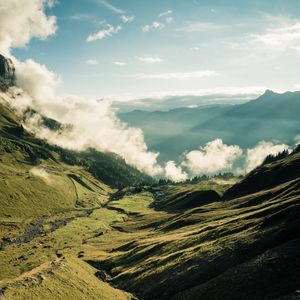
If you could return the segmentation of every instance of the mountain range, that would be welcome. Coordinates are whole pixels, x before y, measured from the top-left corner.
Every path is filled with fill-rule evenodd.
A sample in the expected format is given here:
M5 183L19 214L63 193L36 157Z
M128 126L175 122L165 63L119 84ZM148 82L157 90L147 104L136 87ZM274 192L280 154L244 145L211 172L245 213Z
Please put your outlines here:
M263 95L256 99L243 104L229 105L217 105L194 108L179 108L167 111L152 111L154 112L136 110L126 113L119 113L121 120L131 125L142 129L147 143L151 150L160 151L160 161L174 160L178 160L179 156L185 151L197 149L201 146L210 141L218 138L222 139L224 143L232 145L238 145L243 148L249 148L254 146L259 142L263 140L270 141L278 141L282 143L294 144L295 135L299 134L300 122L299 114L300 108L300 92L288 92L280 94L267 90Z

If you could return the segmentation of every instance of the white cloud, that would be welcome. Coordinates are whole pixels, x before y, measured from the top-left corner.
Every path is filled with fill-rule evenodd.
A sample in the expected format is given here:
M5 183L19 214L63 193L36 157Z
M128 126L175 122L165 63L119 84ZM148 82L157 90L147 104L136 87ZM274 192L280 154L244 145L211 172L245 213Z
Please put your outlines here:
M31 59L29 59L23 62L14 61L16 69L17 84L38 103L46 102L51 98L55 97L55 89L60 85L62 81L60 77L53 72L49 71L45 65L39 64Z
M163 12L158 15L158 17L163 18L164 18L166 23L172 23L174 20L172 14L173 16L173 12L172 10L168 10L168 11Z
M180 31L189 32L191 33L194 32L203 32L216 30L220 30L225 28L225 25L208 22L188 22L186 25L176 30Z
M118 14L125 14L126 12L120 8L117 7L113 5L107 1L101 0L97 0L100 4L104 6L108 9L112 11L113 13Z
M163 17L168 16L173 14L173 11L172 10L168 10L168 11L163 12L158 15L158 17Z
M60 96L56 94L56 89L61 82L60 77L46 68L46 66L38 64L32 60L28 60L23 63L16 61L16 73L18 85L25 92L16 91L15 95L9 99L11 105L20 111L24 111L29 107L33 108L41 114L54 119L62 123L72 125L62 131L58 132L51 131L49 128L43 127L40 116L36 115L26 120L24 126L29 130L41 138L45 139L52 143L68 149L79 150L84 150L91 148L104 152L109 151L117 154L124 158L127 163L152 176L164 174L163 168L157 163L157 158L159 154L149 151L144 141L142 130L128 126L120 121L117 116L115 110L111 107L109 102L90 99L85 99L73 96Z
M161 58L157 57L139 57L138 59L142 62L149 64L159 63L163 61Z
M136 17L132 16L129 16L123 15L120 17L123 23L131 23L134 19Z
M160 30L164 28L165 26L164 24L156 21L154 22L150 25L146 25L142 26L142 30L143 32L147 32L153 29L156 30Z
M124 66L128 65L124 62L116 61L112 63L116 65L119 66Z
M113 35L114 34L118 33L122 28L121 26L113 27L112 25L108 24L107 23L107 28L99 31L98 32L94 34L90 34L87 38L86 41L88 42L92 42L97 40L101 40L105 38Z
M99 62L96 60L92 59L88 59L86 62L86 64L91 65L97 65Z
M208 143L203 147L198 150L194 150L185 154L185 160L182 165L186 166L193 175L210 174L214 174L219 172L226 171L231 169L234 161L240 157L243 153L241 148L237 145L231 146L225 145L221 139L217 139Z
M46 7L52 4L52 1L36 0L11 0L7 1L0 1L0 52L6 55L10 55L10 49L14 47L25 47L32 37L36 37L40 39L45 39L54 34L57 28L56 23L56 18L53 16L47 16L45 12Z
M181 80L194 78L198 78L209 77L218 75L218 73L214 71L208 70L202 70L204 71L186 72L168 73L148 74L139 74L135 76L136 78L145 79L155 79L170 80L172 79L177 80Z
M170 161L166 163L165 168L165 174L166 178L176 182L184 181L188 179L188 177L187 173L182 170L182 167L178 166L175 165L177 164L173 161Z
M272 18L272 21L277 23L276 24L266 29L265 33L258 34L254 34L254 33L250 35L251 41L252 43L256 43L260 45L264 45L276 50L284 51L290 49L300 52L300 21L287 21L283 19L276 17L278 18Z
M246 153L245 172L247 173L251 171L257 167L257 166L261 165L264 160L269 154L274 155L275 155L285 150L289 150L289 146L284 144L276 144L272 142L260 141L255 147L251 149L247 149Z

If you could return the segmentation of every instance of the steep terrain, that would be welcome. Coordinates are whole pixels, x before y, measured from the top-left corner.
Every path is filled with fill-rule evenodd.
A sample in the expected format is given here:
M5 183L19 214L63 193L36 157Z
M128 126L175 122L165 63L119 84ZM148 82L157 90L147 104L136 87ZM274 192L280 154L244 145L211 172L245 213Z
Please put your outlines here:
M286 181L270 183L255 189L247 194L230 200L223 196L215 192L205 185L149 188L128 192L110 201L105 207L94 210L90 215L75 218L60 228L50 230L54 218L44 225L45 233L26 243L7 245L0 253L2 265L1 284L6 299L65 299L72 297L79 299L131 299L133 293L140 299L299 299L300 273L300 230L300 179L298 173L293 173ZM285 165L289 162L300 163L300 154L296 153L292 156L268 165L270 179L277 174L277 164ZM231 189L241 190L248 178ZM255 176L260 177L266 167L256 169ZM14 264L7 268L8 261Z
M186 150L193 150L206 143L217 138L221 138L225 143L230 144L238 145L244 148L253 147L257 143L263 140L277 140L284 143L293 144L295 136L299 134L300 120L298 116L300 109L300 92L278 94L271 91L266 91L264 95L247 103L234 105L192 108L181 108L172 110L165 112L154 112L136 111L120 114L120 118L131 125L142 129L145 135L145 139L150 148L161 153L160 158L163 162L170 159L175 160Z
M108 273L109 281L118 287L135 293L144 299L298 299L300 280L300 179L298 171L292 169L300 163L300 153L258 169L241 183L233 187L230 191L242 191L247 181L258 182L267 167L269 180L265 186L263 180L259 187L254 186L245 193L236 193L236 197L228 201L229 190L224 197L219 197L212 191L207 192L189 191L183 188L171 188L154 191L153 195L159 195L150 206L137 214L127 222L117 225L121 235L110 234L118 243L112 246L111 240L104 236L92 242L94 247L102 249L106 248L107 254L93 252L91 257L87 256L90 264ZM142 195L123 199L110 205L128 210L130 201L132 210ZM288 178L277 180L278 171L287 165L291 167ZM175 206L179 201L187 205ZM198 201L193 201L190 205L195 195Z

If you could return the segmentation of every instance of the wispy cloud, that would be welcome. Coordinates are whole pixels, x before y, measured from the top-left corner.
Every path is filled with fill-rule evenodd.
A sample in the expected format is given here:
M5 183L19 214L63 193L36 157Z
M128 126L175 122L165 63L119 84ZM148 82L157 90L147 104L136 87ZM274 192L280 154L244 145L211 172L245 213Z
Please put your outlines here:
M168 10L168 11L163 12L158 15L160 17L164 17L170 15L174 14L173 13L173 11L172 10Z
M114 65L119 66L126 66L127 64L128 63L117 61L113 62Z
M119 18L121 19L123 23L131 23L134 19L136 17L132 16L123 15Z
M151 74L141 74L135 75L136 78L145 79L153 79L170 80L172 79L177 80L181 80L194 78L198 78L209 77L218 75L218 73L214 71L208 70L201 70L203 71L187 72L165 73Z
M156 21L155 22L151 23L153 24L147 25L142 26L142 30L143 32L147 32L153 29L156 30L160 30L164 28L165 26L164 24Z
M142 62L149 64L159 63L163 61L161 58L157 57L138 57L138 59Z
M173 12L172 10L168 10L168 11L163 12L158 15L159 18L164 18L166 23L172 23L174 20L173 16Z
M267 29L264 33L258 34L250 34L251 42L257 43L261 45L269 46L276 50L286 50L290 49L295 50L300 52L300 21L297 20L292 22L285 22L277 17L274 21L278 22L278 25L273 26Z
M98 4L99 3L111 11L116 14L125 14L126 12L124 10L113 5L109 2L104 0L97 0Z
M91 65L97 65L98 63L98 61L93 59L88 59L86 62L86 64Z
M189 22L184 26L182 27L177 29L178 31L191 32L202 32L216 30L220 30L225 28L226 26L222 24L218 24L210 22Z
M91 34L87 37L86 41L88 42L92 42L97 40L101 40L112 35L117 33L123 28L120 26L115 27L111 26L113 25L107 24L107 28L99 31L97 33Z

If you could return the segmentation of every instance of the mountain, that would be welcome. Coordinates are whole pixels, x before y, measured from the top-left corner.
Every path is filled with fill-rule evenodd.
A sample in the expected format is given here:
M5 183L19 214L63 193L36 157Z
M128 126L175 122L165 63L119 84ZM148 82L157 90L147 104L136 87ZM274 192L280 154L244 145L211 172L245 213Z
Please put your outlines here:
M3 209L2 214L19 215L27 215L33 213L42 214L74 207L78 205L86 205L85 201L98 203L101 197L97 200L99 191L105 196L110 189L107 184L113 188L131 185L137 185L147 182L153 182L151 178L140 172L136 169L126 164L124 160L112 153L101 153L91 149L84 152L78 152L66 150L59 147L47 144L46 142L35 137L24 129L22 125L22 118L6 105L0 102L0 131L1 175L0 188L2 192L0 204ZM77 186L85 191L86 196L80 197L77 190Z
M243 104L222 106L191 108L192 109L184 108L162 112L147 112L135 111L128 113L120 114L120 118L131 125L142 129L145 135L145 139L151 149L161 152L161 160L171 159L176 160L185 150L193 150L216 138L221 138L226 144L235 144L245 148L252 147L262 140L277 140L284 143L293 144L295 136L299 134L300 122L298 115L300 108L300 92L289 92L282 94L275 93L271 91L267 91L257 99Z

